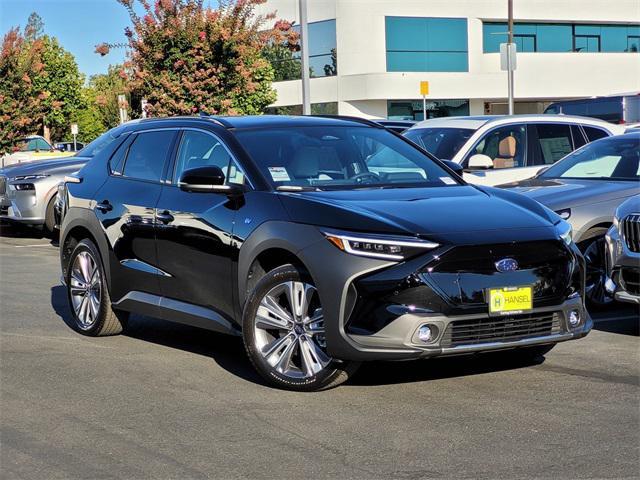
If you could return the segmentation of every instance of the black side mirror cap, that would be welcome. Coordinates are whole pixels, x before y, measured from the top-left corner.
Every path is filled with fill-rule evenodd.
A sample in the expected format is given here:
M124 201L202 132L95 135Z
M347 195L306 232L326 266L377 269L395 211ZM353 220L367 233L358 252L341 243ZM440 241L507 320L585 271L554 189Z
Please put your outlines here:
M460 163L454 162L450 160L441 160L444 164L460 176L464 175L463 174L463 167Z
M221 168L217 166L204 166L185 170L181 175L177 184L182 190L194 192L205 192L235 194L245 191L241 185L229 184L225 184L225 176Z

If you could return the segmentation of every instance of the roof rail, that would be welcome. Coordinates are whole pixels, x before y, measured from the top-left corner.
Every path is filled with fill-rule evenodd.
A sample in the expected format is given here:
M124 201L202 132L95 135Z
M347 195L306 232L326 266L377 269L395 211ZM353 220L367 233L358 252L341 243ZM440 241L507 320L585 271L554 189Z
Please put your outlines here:
M200 111L198 115L201 118L210 120L216 123L225 128L232 128L232 125L227 121L219 117L212 115L209 114L203 111Z
M384 129L385 127L373 121L359 117L342 115L322 114L318 115L308 115L313 117L328 118L339 119L351 121L368 125L373 127L380 128Z

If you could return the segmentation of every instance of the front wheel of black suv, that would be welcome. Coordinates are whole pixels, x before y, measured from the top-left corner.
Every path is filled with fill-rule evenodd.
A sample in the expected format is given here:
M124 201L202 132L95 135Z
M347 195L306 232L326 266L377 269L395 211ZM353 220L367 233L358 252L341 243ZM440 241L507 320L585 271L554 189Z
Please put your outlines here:
M102 336L115 335L121 333L126 325L128 314L112 308L100 255L94 243L88 239L84 239L75 246L69 260L66 281L68 297L76 330L81 333L88 336Z
M246 303L243 314L243 336L245 348L252 363L258 372L271 384L277 387L297 391L316 391L332 388L346 381L358 369L359 363L337 361L327 355L323 315L318 292L309 276L292 265L286 265L268 272L257 284Z

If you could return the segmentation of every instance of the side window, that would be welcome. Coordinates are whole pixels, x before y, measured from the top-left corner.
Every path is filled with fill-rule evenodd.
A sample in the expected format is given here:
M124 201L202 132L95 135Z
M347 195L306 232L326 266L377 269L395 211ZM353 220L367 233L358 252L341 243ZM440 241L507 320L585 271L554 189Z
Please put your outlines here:
M27 151L32 152L38 150L38 139L36 138L32 138L34 139L29 139L26 143L26 148L23 148L22 151Z
M590 142L609 136L607 132L599 128L586 126L583 126L583 129L589 141Z
M539 159L538 164L549 165L554 163L573 151L573 149L570 125L564 124L537 124L532 127L536 129L537 135L537 140L533 147L536 159Z
M519 167L525 166L526 134L526 126L522 125L510 125L495 129L487 133L471 152L469 156L476 154L482 154L492 158L495 169Z
M160 131L146 132L138 134L129 148L124 167L123 175L127 177L145 180L160 181L166 159L176 132L168 130Z
M177 157L174 178L176 182L185 170L206 166L218 166L223 171L227 183L245 184L245 175L233 159L225 147L218 138L211 134L199 131L192 130L188 130L183 133Z
M131 137L127 138L117 149L112 155L109 163L110 169L112 174L117 175L122 175L123 171L124 161L127 155L130 146L132 142L135 138L135 135L131 135Z
M586 144L586 141L578 125L571 125L571 131L573 140L574 148L575 149L577 149L581 147Z
M47 151L51 149L51 146L44 139L38 138L36 139L35 140L35 148L38 150L43 151Z

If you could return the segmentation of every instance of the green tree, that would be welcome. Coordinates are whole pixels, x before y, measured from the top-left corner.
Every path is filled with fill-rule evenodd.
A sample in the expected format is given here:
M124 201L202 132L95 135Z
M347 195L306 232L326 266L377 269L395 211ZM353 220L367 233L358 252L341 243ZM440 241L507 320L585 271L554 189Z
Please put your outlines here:
M40 73L34 76L33 81L35 89L48 93L42 101L44 113L43 120L44 127L50 128L52 138L59 138L64 137L68 130L72 118L85 106L82 95L82 90L84 83L84 76L80 73L74 57L60 45L56 38L45 35L39 39L43 45L41 58L44 67Z
M129 118L136 118L130 106L132 101L129 94L126 80L127 76L122 65L110 65L106 74L99 74L91 76L89 80L89 85L95 93L94 103L99 113L102 123L108 128L113 128L119 124L119 107L117 99L119 94L126 94L129 107Z
M152 7L148 0L116 0L128 10L132 27L125 30L128 41L129 56L125 69L131 93L148 100L147 112L152 115L192 114L199 111L215 114L260 114L264 108L275 100L276 95L271 86L274 76L273 69L262 53L267 43L283 33L275 27L266 29L265 23L273 19L273 15L260 16L255 14L255 6L265 0L220 0L217 10L205 7L203 0L157 0ZM106 54L113 45L102 44L96 47L96 53Z
M34 83L34 78L42 74L44 67L42 60L43 43L39 40L28 42L18 28L12 28L3 38L0 53L0 154L10 152L18 138L37 132L43 114L43 102L48 100L49 93L41 89Z
M77 140L84 143L88 143L112 127L106 125L103 121L103 117L101 109L97 100L98 93L94 87L89 86L82 89L82 99L85 107L77 111L71 119L73 123L77 123L79 130ZM74 140L69 129L64 137L65 141L69 141Z
M25 28L25 36L28 41L33 41L40 38L44 35L44 23L40 15L33 11L28 18L27 22L27 26Z

